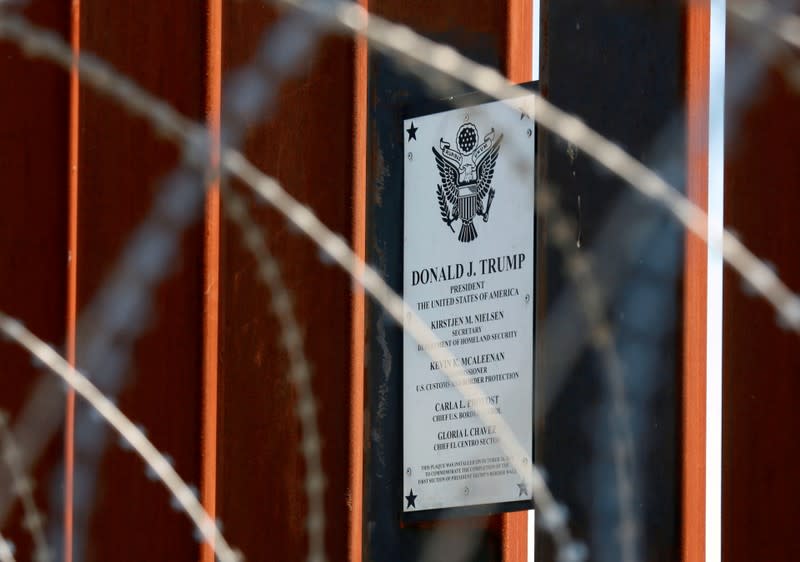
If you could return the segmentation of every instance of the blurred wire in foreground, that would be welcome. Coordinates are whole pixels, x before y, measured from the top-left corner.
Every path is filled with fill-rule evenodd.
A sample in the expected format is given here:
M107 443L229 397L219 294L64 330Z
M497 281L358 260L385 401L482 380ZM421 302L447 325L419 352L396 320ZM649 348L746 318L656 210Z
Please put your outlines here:
M0 534L0 562L15 562L13 554L13 548L11 544Z
M792 47L800 49L800 16L782 12L765 0L732 0L727 3L727 8L731 14L740 19L754 25L784 41Z
M12 479L11 488L22 504L24 513L23 525L30 534L35 548L33 559L37 562L48 562L51 558L43 530L44 518L36 505L33 495L33 484L31 478L27 476L20 462L20 452L13 435L8 426L8 414L0 409L0 454L7 466Z
M294 313L290 294L283 280L278 262L269 252L264 239L264 233L250 215L243 197L223 184L222 191L224 212L239 228L243 244L256 260L258 279L270 290L272 311L280 326L281 335L278 339L286 350L290 365L288 377L296 389L296 409L301 425L302 440L300 445L306 464L305 490L308 496L308 508L307 527L309 535L309 546L308 561L313 562L325 561L324 537L325 517L323 492L325 484L320 454L321 441L316 416L317 411L311 381L311 368L303 347L302 333Z
M475 63L452 48L427 39L409 28L370 14L361 5L337 0L331 2L288 0L274 0L278 4L297 7L329 21L331 25L352 34L361 34L379 49L396 58L417 63L408 70L419 75L435 87L437 82L419 70L423 68L452 77L497 100L529 96L534 99L523 109L527 115L555 134L572 144L646 196L665 207L675 218L712 248L720 252L728 263L764 298L771 303L780 318L791 329L800 334L800 298L780 280L773 270L760 260L731 233L724 229L721 237L709 234L708 215L659 176L616 144L608 140L575 117L559 109L540 96L510 82L495 69ZM716 233L721 229L711 228L711 232Z
M295 200L273 179L263 174L236 151L223 147L221 164L231 174L240 179L284 215L364 287L389 314L400 325L420 344L434 344L439 339L428 327L378 275L353 253L341 237L334 234L308 209ZM119 101L135 114L145 117L168 138L204 147L199 153L207 156L207 143L197 143L197 139L205 139L202 127L196 124L187 125L187 121L164 102L157 101L129 80L118 76L111 67L91 55L83 54L78 64L80 74L90 85ZM555 543L564 560L580 560L583 547L573 541L566 524L565 508L556 503L537 467L521 461L526 454L504 419L492 417L492 412L485 408L476 408L476 414L486 423L495 423L501 447L530 491L539 510L543 527L551 533ZM18 16L0 17L0 37L7 37L18 42L26 53L57 62L64 68L72 66L72 56L68 46L52 33L42 31ZM431 357L449 366L443 370L452 382L464 377L463 369L456 366L451 353L447 349L435 348L430 351ZM484 404L484 392L475 385L460 385L460 389L466 398ZM195 148L191 161L201 161Z
M80 367L89 370L100 388L111 396L116 396L122 385L121 374L127 366L133 343L146 326L152 307L151 292L170 269L177 247L177 238L202 208L203 192L195 184L203 185L203 175L186 166L166 179L166 188L159 195L154 209L136 233L106 283L80 318L78 328L77 357ZM62 384L50 377L41 377L15 422L14 433L21 448L21 466L25 468L32 465L62 422L64 405ZM81 65L85 62L95 68L94 81L116 90L119 95L129 98L131 107L146 107L159 115L159 132L169 138L186 138L184 158L204 162L207 153L204 130L190 127L190 122L178 114L165 103L142 92L129 79L112 80L114 73L108 66L87 54L81 57ZM45 32L22 49L46 51L63 66L69 67L72 63L72 53L63 51L64 43L56 34ZM76 442L76 454L92 454L96 447L93 441L103 442L103 428L82 412L78 412L76 426L87 438ZM0 13L0 35L17 33L20 40L24 35L25 19L5 13ZM0 489L0 522L7 513L11 500L5 490ZM56 500L64 501L59 493ZM76 509L76 517L83 514Z
M318 424L316 403L311 383L312 369L304 348L302 331L294 313L291 297L283 280L279 264L269 251L265 242L265 233L252 218L247 208L246 200L227 185L225 170L218 167L212 173L221 179L222 208L228 218L237 225L244 246L257 261L257 279L270 291L272 311L279 324L281 333L278 339L286 351L289 362L288 378L296 390L296 411L300 422L301 436L300 450L306 467L304 489L307 500L308 561L322 562L326 559L325 546L325 528L326 522L324 506L325 477L321 456L321 439ZM221 144L229 149L240 146L248 129L255 124L276 99L280 84L290 77L301 72L307 59L311 57L323 31L316 20L301 13L297 12L285 15L263 34L249 62L227 75L222 100L221 123Z
M754 270L749 271L750 274L755 275L755 279L760 282L754 283L753 284L752 279L749 279L754 286L762 289L766 291L771 290L775 288L771 283L777 279L771 271L769 272L772 278L764 278L764 276L759 277L759 271L754 269ZM686 212L685 216L678 212L682 210L687 211L687 210L678 205L671 209L675 212L677 216L685 218L684 224L693 224L690 219L698 217L689 212ZM780 305L783 303L779 303L773 302L773 305L777 306L782 314L784 314L784 319L788 318L789 320L796 319L796 316L792 316L796 311L791 309L785 310L781 309ZM576 134L576 131L570 129L570 127L575 127L574 122L567 121L565 125L567 127L563 130L567 132L564 134ZM616 162L615 158L619 158L619 154L617 154L612 151L612 152L605 155L607 162ZM629 173L636 170L631 168L626 170L626 166L621 166L622 174L627 179L626 173L631 174ZM302 214L295 217L295 221L298 225L309 217L304 217ZM797 304L795 300L791 300L786 302L786 304ZM782 295L773 293L772 297L779 297ZM789 299L797 299L793 295L789 294ZM306 213L311 214L307 209L301 208ZM727 257L730 259L734 259L731 255L735 255L735 252ZM335 245L336 239L331 247L336 248L336 243ZM754 257L750 254L748 257L746 254L745 258ZM229 156L241 156L239 155L235 155L231 153ZM670 200L668 198L661 201L662 202ZM706 220L704 216L701 217L704 222ZM424 336L426 335L423 331L420 335ZM792 326L797 327L796 324L792 323ZM581 127L586 127L581 124L578 122ZM580 146L578 143L573 141L575 144ZM726 238L725 241L727 243L729 242ZM628 166L631 162L627 162ZM622 158L623 162L626 159ZM229 166L231 161L228 161ZM621 163L626 164L626 161ZM696 223L694 227L697 227ZM759 265L764 265L762 264L759 263ZM648 186L651 188L653 186ZM537 109L538 112L538 106ZM313 215L310 216L313 217Z
M49 370L69 385L101 415L140 456L173 496L181 508L190 518L207 542L211 543L220 562L239 562L242 556L230 547L213 521L207 514L198 500L194 491L187 486L167 460L132 422L88 379L68 363L66 359L24 327L22 323L0 311L0 332L26 350Z
M386 283L377 272L366 264L353 252L342 238L331 231L307 208L296 201L274 179L264 175L238 152L223 150L222 163L231 175L238 178L285 216L365 289L387 313L396 322L419 344L431 347L428 351L431 358L442 363L442 370L467 399L476 404L486 404L484 393L477 385L470 383L463 384L464 372L452 358L451 352L446 348L437 347L438 338L410 307ZM475 407L476 414L485 423L495 425L501 448L530 491L538 508L543 528L550 533L563 560L583 560L572 553L583 553L582 546L574 541L566 524L567 516L564 508L555 501L538 467L521 461L526 455L523 448L502 416L492 417L492 412L487 408Z
M614 460L615 486L620 514L617 537L620 543L621 561L632 562L640 559L639 530L635 508L636 496L636 482L633 469L636 456L625 384L623 368L616 351L613 330L607 319L606 308L602 294L597 286L589 258L576 247L577 234L574 226L560 210L556 194L550 185L542 184L537 188L536 209L548 225L549 239L563 257L565 273L576 289L588 327L590 342L602 360L603 372L611 398L612 453Z
M762 59L770 63L774 63L783 75L788 84L795 92L800 93L800 32L800 16L784 12L762 0L745 1L738 0L727 4L731 16L731 29L747 39ZM736 81L746 84L749 89L753 82L747 80L747 74L752 74L753 70L747 69L746 73L734 73Z

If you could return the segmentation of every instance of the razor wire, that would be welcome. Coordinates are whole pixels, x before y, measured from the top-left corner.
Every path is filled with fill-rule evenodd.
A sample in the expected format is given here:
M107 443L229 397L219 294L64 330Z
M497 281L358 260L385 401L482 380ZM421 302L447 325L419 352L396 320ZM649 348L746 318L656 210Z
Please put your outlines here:
M309 519L309 538L312 552L324 552L323 542L324 538L324 511L321 498L323 477L320 470L315 470L315 466L319 469L319 439L309 439L304 441L303 453L307 460L311 459L307 484L306 488L309 495L309 508L311 512ZM160 114L160 133L168 137L172 137L180 130L186 131L186 122L166 105L155 99L147 99L137 98L129 101L134 104L139 103L146 105L155 112ZM149 238L145 233L140 231L138 242L149 242L151 256L156 249L153 243L157 241L165 242L166 247L170 246L166 239L154 240L152 229ZM197 141L193 147L195 161L199 160L198 154L202 152L205 140L198 134L193 137ZM130 89L135 89L130 82L123 80L116 83L122 95ZM166 196L162 200L167 199L168 203L172 203L173 210L180 206L178 194L173 193L174 197ZM108 69L101 68L96 77L101 81L109 77L103 71ZM302 408L301 412L304 422L309 420L309 408ZM166 270L166 267L159 267L155 264L149 262L149 271ZM123 298L123 293L131 287L127 285L115 295L119 298ZM300 375L304 370L295 370L297 382L303 384ZM278 64L274 64L272 69L291 71L291 65L280 69ZM117 281L122 281L121 285L125 285L126 278L134 276L120 275ZM119 299L113 298L105 298L106 304L110 304ZM102 333L114 332L112 330L98 330ZM302 51L295 51L295 56L302 55ZM146 251L140 251L139 255L147 255ZM303 22L307 22L310 18L302 17ZM243 112L241 111L234 116L241 117ZM247 99L240 96L246 106ZM227 128L225 132L230 132L231 128ZM243 110L246 115L247 106ZM164 256L156 254L156 258ZM180 171L176 172L180 178ZM190 139L186 144L191 144ZM237 99L235 95L230 97ZM242 109L240 103L238 109ZM182 187L186 187L186 181ZM318 459L314 463L313 458ZM103 307L99 307L102 312ZM95 350L99 346L95 345ZM318 434L315 430L313 434ZM117 315L118 318L123 315Z
M274 101L278 86L282 81L297 72L313 47L319 35L315 28L314 19L300 13L282 18L264 34L262 44L249 64L234 72L226 82L221 114L220 135L222 143L227 146L236 146L241 143L247 125L255 120ZM301 412L301 428L304 432L303 445L300 450L307 468L306 491L308 507L308 527L309 559L321 561L324 557L324 522L323 485L324 479L320 459L320 444L314 411L306 408ZM205 136L206 130L198 125L196 142L186 139L184 147L191 162L190 167L207 173L208 177L216 178L220 177L218 168L204 170L203 159L208 153L206 148L216 141ZM296 389L300 392L309 384L307 380L311 372L305 363L289 373ZM87 463L92 470L99 460L100 445ZM88 529L76 526L75 535L80 539ZM307 439L304 434L309 422L313 422L315 426ZM296 366L296 355L290 358ZM195 197L202 192L196 189Z
M310 519L309 532L311 533L318 528L318 522L323 521L324 514L322 511L319 516L315 517L310 514ZM322 482L321 474L319 478L315 477L310 480L310 482ZM175 130L177 127L169 127L165 130ZM313 486L308 488L310 492L315 488ZM251 103L250 109L254 111L254 107ZM310 501L310 507L313 507L314 503ZM310 443L314 443L313 439ZM321 527L319 530L321 531Z
M250 214L245 199L228 186L225 176L218 164L214 172L221 180L222 208L228 218L236 224L240 232L242 243L256 260L258 278L270 292L272 311L279 324L281 335L278 339L286 352L289 363L288 378L296 391L296 411L300 422L301 438L300 450L306 469L304 487L307 503L306 529L308 534L308 550L307 559L311 562L322 562L326 559L325 546L325 519L324 499L325 479L321 456L321 441L317 416L317 409L311 383L312 369L304 350L303 335L295 315L290 294L284 282L278 262L270 253L265 242L265 236ZM316 20L294 12L283 17L262 35L259 45L247 63L226 78L222 102L220 130L220 144L229 148L240 145L249 126L273 103L280 83L300 71L302 61L311 55L321 35Z
M102 383L119 386L119 377L107 376L124 368L132 342L143 329L149 307L149 290L156 285L169 269L176 246L172 233L181 231L202 206L202 191L194 188L194 182L203 180L197 174L184 168L169 177L152 213L139 231L103 290L90 305L89 310L81 316L80 323L84 330L79 329L78 352L79 362L91 368L95 378L105 372ZM37 457L61 420L60 385L48 377L36 386L15 427L15 434L24 434L28 439L17 439L29 449L23 452L23 465ZM132 105L145 104L159 115L160 134L174 139L183 131L193 140L185 144L187 155L199 159L198 152L204 153L205 137L201 132L190 136L188 122L162 101L133 96ZM113 82L120 96L135 88L128 80L114 81L108 77L112 72L99 63L95 78L101 82ZM62 62L71 64L71 55L55 49L52 54L61 58ZM0 521L8 508L9 501L0 501ZM3 13L0 19L4 24L16 16ZM45 40L39 45L46 49L53 44ZM47 39L59 41L54 34ZM85 420L79 416L76 424Z
M739 31L761 56L767 60L774 61L779 72L781 72L790 88L796 93L800 93L800 59L795 52L800 46L800 16L782 12L774 6L761 0L754 0L746 2L736 1L728 5L729 13L734 16L731 20L734 24L732 28ZM749 33L752 29L761 33Z
M431 347L427 351L432 359L441 362L443 372L467 400L472 400L474 404L484 404L485 395L478 386L468 381L462 369L454 365L452 353L445 348L435 347L439 339L399 295L392 290L374 269L367 265L353 252L342 238L331 231L306 207L299 203L281 187L278 182L262 173L238 152L223 150L222 163L229 173L246 184L285 216L365 289L386 312L393 319L420 345ZM581 560L572 553L581 548L573 540L566 525L566 514L564 508L555 501L539 469L532 463L524 463L525 451L506 422L502 417L494 417L487 407L476 407L475 411L483 423L496 425L501 448L531 493L540 512L543 527L551 533L563 560Z
M619 535L622 562L632 562L639 559L639 530L634 509L635 495L635 480L632 475L635 452L634 440L631 430L623 370L616 349L613 330L607 319L602 295L595 282L590 260L575 247L577 237L575 228L560 209L557 197L552 187L545 183L537 187L536 209L549 225L548 231L553 244L566 261L563 267L570 281L576 288L589 329L589 340L603 362L603 371L611 396L611 423L615 444L612 448L618 503L620 511Z
M352 252L342 238L333 233L307 208L295 200L273 179L260 172L237 151L222 147L221 165L232 175L237 177L281 212L365 288L388 313L420 344L435 343L438 339L427 326L382 279L379 275ZM165 102L152 103L155 99L128 79L117 75L110 65L93 56L84 54L76 64L82 77L99 91L119 101L133 113L147 119L164 136L174 141L184 138L186 142L196 144L204 127L189 123ZM564 561L582 560L582 546L574 542L565 523L566 511L554 499L537 467L530 463L523 463L524 451L503 418L495 419L487 408L477 408L476 412L484 423L492 422L496 425L500 445L531 493L540 512L543 527L550 532ZM54 61L64 68L70 68L73 63L72 52L57 35L39 29L20 16L0 17L0 35L18 43L28 55ZM452 353L441 349L434 349L428 352L433 359L444 361L448 366L443 370L451 381L456 381L464 370L451 365ZM483 391L471 384L459 387L466 398L482 404Z
M16 562L13 554L13 545L6 540L4 536L0 533L0 562Z
M81 323L87 330L79 330L78 353L79 363L90 368L98 383L111 393L121 386L119 372L126 366L131 344L143 329L149 308L149 292L168 271L179 235L202 206L204 191L196 186L203 183L201 175L185 166L170 176L158 198L154 210L136 234L111 278L81 318ZM130 442L141 453L146 454L156 475L166 480L165 484L199 529L200 535L210 542L220 559L233 561L238 559L188 488L178 478L174 470L135 427ZM203 127L189 126L189 122L159 99L133 96L131 106L142 104L158 116L159 132L166 137L184 139L184 159L192 161L195 168L201 168L207 154L206 136ZM33 412L33 421L42 421L37 412L48 412L50 416L43 419L51 425L24 428L23 433L43 432L49 437L54 430L61 406L57 385L45 383L37 387L27 405ZM72 54L63 50L68 48L54 34L45 34L46 39L30 42L28 49L42 48L69 66L72 61ZM131 90L138 89L128 80L113 80L114 72L102 64L95 64L95 79L101 83L111 84L123 98ZM96 425L93 419L78 415L76 424ZM90 439L85 450L79 452L96 455ZM0 25L13 20L14 16L3 14ZM114 405L103 396L105 409ZM93 384L89 391L100 392ZM38 450L26 459L32 461ZM37 444L43 445L43 438Z
M659 176L616 144L599 134L576 117L561 110L539 95L513 84L495 69L474 62L451 47L427 39L409 28L371 14L360 5L336 0L324 4L316 0L273 0L278 4L295 7L328 21L331 26L347 33L362 35L378 49L393 57L414 62L416 66L408 70L427 78L419 69L432 70L470 86L494 99L501 100L528 95L534 99L524 106L524 113L550 131L572 144L648 198L663 206L685 227L706 243L711 249L719 252L727 263L754 288L755 292L768 301L791 330L800 334L800 298L784 284L772 269L757 257L727 229L709 228L709 218L706 213ZM433 87L437 86L433 80L428 80Z
M275 72L272 68L291 69L294 65L282 54L286 51L298 59L313 46L314 38L309 36L308 31L316 31L314 22L308 22L308 16L294 12L284 16L270 32L264 36L251 62L233 73L233 78L226 84L228 96L223 95L223 100L230 99L234 101L225 104L222 122L222 142L229 148L240 139L247 125L256 119L263 105L271 100L270 80ZM256 258L262 279L270 286L273 294L286 292L278 275L275 283L266 279L266 272L277 268L277 264L267 252L257 226L248 215L245 200L230 188L222 192L234 208L225 210L239 225L245 245ZM309 392L306 398L300 393L301 389L298 385L298 410L302 418L303 401L308 400L313 408L313 395ZM309 510L309 528L314 528L314 520L324 517L324 511ZM624 497L628 507L621 510L626 514L632 514L632 497L630 493ZM624 517L623 529L635 529L637 524L628 517ZM628 444L614 449L624 453L632 450L632 442L628 439ZM306 363L304 357L298 356L291 360L301 366ZM285 340L287 332L292 333L297 326L283 326ZM307 438L304 431L304 439L316 444L317 437ZM621 482L627 482L628 478L622 477L618 489L625 489ZM321 544L321 538L316 541L310 536L310 544ZM309 558L314 560L314 549L310 548ZM614 411L626 410L624 404ZM622 378L617 376L616 381L622 384ZM634 558L628 556L624 559L630 562ZM277 311L277 303L273 302L273 309ZM295 324L294 319L290 319L289 324ZM632 550L623 548L627 553ZM308 476L314 481L316 477ZM318 550L323 553L321 545ZM277 61L282 61L278 67ZM580 552L579 548L573 550Z
M735 0L727 2L727 10L737 18L762 29L794 48L800 49L800 16L782 12L768 2L761 0Z
M297 12L291 12L275 25L279 27L278 33L273 32L265 36L257 50L254 61L235 72L232 81L233 101L229 104L234 110L235 119L227 119L223 110L222 131L222 142L230 152L231 143L239 140L246 125L254 120L260 112L260 107L271 100L269 86L274 64L265 64L265 61L281 61L281 69L289 68L293 66L282 54L285 50L299 59L313 45L314 39L305 33L309 31L319 33L315 19L309 24L307 15ZM278 266L267 252L257 226L247 215L246 201L231 190L226 188L222 195L228 198L234 209L228 209L239 224L245 244L258 261L262 277L266 277L265 272ZM273 294L286 291L277 277L278 286L272 287ZM301 31L299 40L287 31L299 26ZM316 515L311 509L308 517L312 523ZM298 396L298 406L302 406L302 396ZM292 326L285 326L284 330L293 331ZM247 104L237 103L238 100L246 100ZM580 548L574 548L570 551L580 552ZM269 286L275 283L264 279ZM320 512L319 517L324 517L324 512ZM237 130L236 125L241 126L241 130ZM313 395L309 394L309 398L313 401ZM275 302L272 307L277 310ZM303 360L300 356L297 361Z
M23 525L30 535L34 546L34 554L33 559L37 562L49 562L51 558L43 529L44 518L36 505L33 494L33 484L32 480L21 466L19 448L8 425L9 415L4 411L0 410L0 453L11 475L11 489L19 499L23 508Z
M203 174L188 162L199 162L205 143L197 142L185 147L184 161L179 169L168 176L147 218L140 224L118 260L111 275L80 316L77 329L76 364L85 372L91 374L94 383L105 395L117 399L127 378L126 372L132 356L134 343L145 330L153 311L152 294L170 270L169 266L179 250L178 243L183 232L200 214L204 199ZM78 406L75 417L75 447L76 487L82 488L79 494L80 501L73 503L73 546L76 557L81 559L85 546L83 530L88 530L95 480L106 441L107 431L90 408ZM55 509L50 521L50 541L57 546L62 537L62 509ZM56 486L53 492L53 504L58 505L64 499ZM54 478L61 479L57 471Z
M279 340L286 352L290 363L288 376L296 391L296 409L301 425L301 449L306 463L305 488L308 500L307 528L309 535L309 546L308 561L313 562L325 561L324 538L325 517L323 492L325 485L320 450L321 441L317 420L317 409L311 384L311 367L304 352L302 332L295 316L290 294L283 280L279 264L269 251L264 239L264 234L250 214L243 197L223 184L221 191L223 198L223 208L227 217L237 225L244 245L256 260L258 279L270 290L272 311L279 324L281 333Z
M172 495L180 507L189 517L200 533L212 547L221 562L238 562L242 560L241 554L231 548L214 522L199 502L194 491L183 481L169 462L155 447L138 427L132 422L88 379L55 350L33 334L20 322L0 311L0 331L8 338L25 349L29 354L39 360L46 368L59 377L72 388L100 414L139 455Z

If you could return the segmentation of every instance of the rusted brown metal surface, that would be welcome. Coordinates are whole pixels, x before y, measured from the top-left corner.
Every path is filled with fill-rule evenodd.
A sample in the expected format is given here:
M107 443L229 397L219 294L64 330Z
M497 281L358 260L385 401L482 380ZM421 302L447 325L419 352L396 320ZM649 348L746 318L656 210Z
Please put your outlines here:
M45 63L34 64L15 47L3 42L0 46L0 75L4 76L0 90L0 163L3 175L1 191L3 202L0 212L0 309L17 317L46 341L61 346L65 336L67 249L67 189L68 76L60 69ZM0 375L0 407L12 416L18 414L38 377L51 375L37 371L25 353L4 340L0 345L0 361L3 366ZM40 510L48 505L49 479L63 452L60 437L51 442L44 456L34 469L35 498ZM26 14L38 24L48 26L64 36L69 35L69 5L64 3L35 3ZM29 559L32 555L30 536L23 526L23 510L17 501L1 530L4 535L16 544L18 560ZM0 463L0 478L6 483L5 463Z
M144 426L155 446L173 457L176 470L190 483L200 484L200 438L203 266L202 226L199 222L184 239L173 272L155 294L155 316L145 335L138 341L128 377L131 382L120 395L119 406L132 419ZM178 164L179 153L173 145L155 138L149 126L84 86L80 97L79 232L78 306L80 311L99 287L136 225L143 219L158 189L160 178ZM97 54L193 119L205 119L205 13L191 0L163 3L81 1L81 48ZM116 446L114 436L102 460L95 502L91 509L88 560L195 560L199 549L188 520L170 507L170 498L162 487L148 479L140 459ZM76 530L82 525L76 500Z
M800 441L797 436L800 419L797 399L800 394L800 356L797 335L778 326L774 311L763 301L750 296L738 277L726 269L723 293L723 391L722 558L727 562L800 559L800 535L796 532L800 514L800 484L797 467L800 462ZM735 111L729 107L726 116L727 145L725 175L725 221L756 254L774 264L780 277L792 288L800 288L800 263L798 256L798 218L800 214L800 162L797 149L800 124L798 97L776 66L768 66L756 82L748 83L747 104ZM734 34L728 50L730 82L741 79L732 69L741 56L752 56L752 45L746 35Z
M256 262L241 248L239 230L225 221L221 238L217 508L231 542L243 550L251 560L304 559L307 547L304 471L295 392L288 378L288 364L277 323L270 308L270 293L256 277ZM349 239L353 224L355 57L354 43L343 39L326 39L317 50L317 55L302 69L299 77L286 83L267 123L255 126L247 139L245 153L257 166L277 177L298 200L308 204L326 224ZM349 513L361 507L352 503L350 471L351 281L339 271L322 263L315 247L288 227L284 219L264 206L252 209L257 222L265 228L269 249L278 260L292 299L293 308L302 325L305 350L312 364L312 381L322 439L322 463L325 471L326 547L329 560L347 560ZM225 3L223 17L223 75L250 59L264 30L277 20L274 11L260 3Z

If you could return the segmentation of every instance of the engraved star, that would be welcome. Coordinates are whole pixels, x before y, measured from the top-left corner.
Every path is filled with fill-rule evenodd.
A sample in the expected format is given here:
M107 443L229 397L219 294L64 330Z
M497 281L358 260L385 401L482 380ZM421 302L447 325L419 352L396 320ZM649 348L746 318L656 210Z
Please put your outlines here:
M523 482L518 484L517 484L519 491L518 497L523 496L527 497L528 495L527 487L525 483Z
M407 501L407 508L412 507L416 508L415 501L418 496L413 494L413 488L412 488L409 495L405 496L405 498Z
M406 129L406 130L408 134L408 141L413 140L417 140L416 135L418 128L414 126L413 120L410 127L410 128Z

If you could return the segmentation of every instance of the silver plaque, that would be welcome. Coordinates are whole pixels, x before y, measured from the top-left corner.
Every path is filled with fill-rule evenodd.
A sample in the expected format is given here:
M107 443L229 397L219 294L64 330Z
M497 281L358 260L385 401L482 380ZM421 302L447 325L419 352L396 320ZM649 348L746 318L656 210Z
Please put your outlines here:
M503 416L525 451L521 464L532 460L534 328L534 198L535 138L533 121L517 109L531 100L524 98L503 102L493 102L404 120L404 297L409 306L427 323L465 372L465 379L481 387L492 416ZM482 422L475 413L476 405L467 400L422 346L405 333L403 353L403 510L409 512L530 500L531 495L501 449L495 425Z

